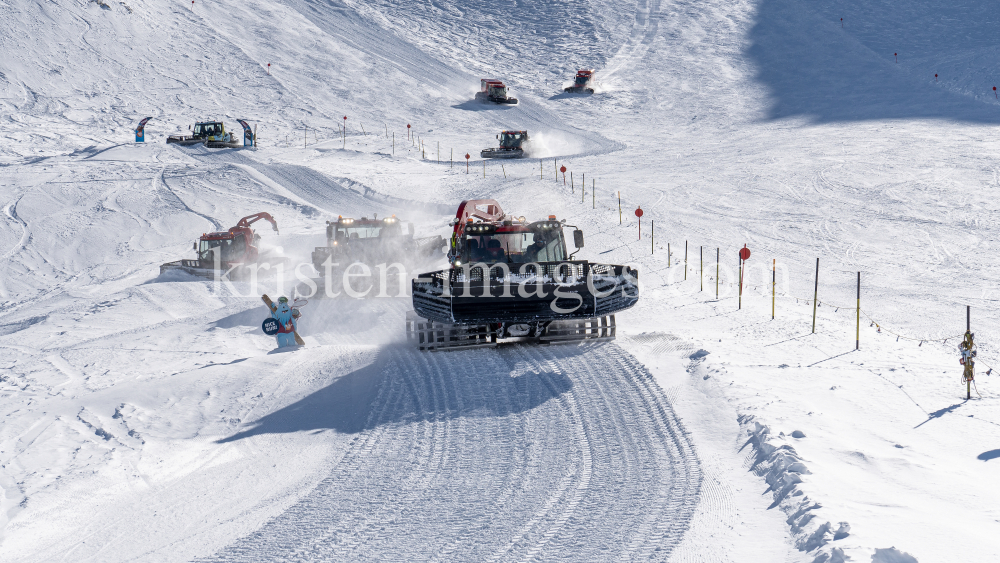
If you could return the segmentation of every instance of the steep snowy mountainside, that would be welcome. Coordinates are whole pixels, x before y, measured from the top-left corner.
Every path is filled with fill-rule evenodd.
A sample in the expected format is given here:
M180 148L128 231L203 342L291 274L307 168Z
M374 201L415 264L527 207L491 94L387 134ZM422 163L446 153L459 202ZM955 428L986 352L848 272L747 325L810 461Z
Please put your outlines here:
M0 430L0 538L4 556L14 561L245 560L248 554L338 560L421 559L431 551L451 560L599 559L659 556L673 561L908 562L998 560L998 490L967 485L995 481L1000 422L995 415L998 324L1000 142L990 79L997 7L983 0L946 4L783 0L392 1L325 0L13 0L0 5ZM258 211L274 213L282 233L261 229L263 248L302 261L325 240L325 221L338 216L398 213L424 235L443 234L459 200L494 197L508 210L534 218L555 214L587 232L583 258L639 267L643 293L638 306L619 315L617 343L421 354L403 343L408 298L316 299L303 308L304 351L278 353L259 327L265 312L258 291L159 272L160 263L191 257L191 241ZM167 146L163 140L198 120L247 118L259 128L257 150ZM965 401L954 342L971 303L981 362L976 401ZM528 159L486 163L477 156L505 128L529 130L535 143ZM507 79L520 104L500 107L473 100L481 76ZM562 88L581 66L597 69L595 95L564 94ZM881 326L861 320L859 352L855 350L857 272L862 274L862 309ZM738 293L737 248L753 250ZM147 143L133 143L132 127L148 115ZM820 258L818 321L812 326L816 258ZM777 261L776 319L771 318L771 260Z
M991 89L1000 82L994 63L1000 44L995 31L1000 20L1000 8L996 3L974 0L945 4L924 0L901 4L883 1L805 2L794 0L762 0L756 8L756 20L748 35L752 45L747 53L757 69L756 79L768 87L773 102L768 115L773 119L801 115L820 122L835 121L912 118L923 119L952 119L996 124L1000 119L1000 106Z

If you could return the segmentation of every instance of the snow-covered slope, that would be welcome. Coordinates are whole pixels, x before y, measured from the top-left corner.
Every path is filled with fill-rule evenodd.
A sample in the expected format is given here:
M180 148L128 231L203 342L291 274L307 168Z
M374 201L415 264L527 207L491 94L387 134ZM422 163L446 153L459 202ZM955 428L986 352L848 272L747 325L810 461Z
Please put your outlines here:
M996 478L1000 465L996 378L980 370L977 399L965 402L954 347L970 304L983 364L997 363L996 276L997 102L992 90L997 8L993 3L740 1L430 2L163 0L15 0L0 6L0 253L0 412L0 550L9 561L228 560L318 559L792 561L987 561L999 558ZM265 310L250 289L158 274L158 264L190 255L190 241L259 210L275 214L282 234L263 233L267 250L303 260L323 238L324 221L339 215L394 214L416 221L419 233L442 234L457 202L492 196L520 215L565 217L588 233L584 258L639 266L644 289L638 307L620 316L617 344L419 354L402 341L407 297L314 300L304 309L305 350L279 354L258 328ZM199 119L256 123L261 147L250 151L166 147L165 138ZM485 165L476 156L501 128L527 128L537 141L532 159ZM480 77L503 77L521 102L515 107L486 106L472 101ZM589 97L561 93L576 68L596 68L599 93ZM864 324L855 350L855 284L861 271L863 311L882 328ZM737 247L751 247L741 308L737 310ZM817 334L811 328L815 258L821 264ZM778 260L777 319L771 321L770 259ZM146 144L132 143L132 127L149 115ZM721 255L721 298L714 296L716 248ZM556 180L554 158L573 175ZM632 209L644 209L641 238Z

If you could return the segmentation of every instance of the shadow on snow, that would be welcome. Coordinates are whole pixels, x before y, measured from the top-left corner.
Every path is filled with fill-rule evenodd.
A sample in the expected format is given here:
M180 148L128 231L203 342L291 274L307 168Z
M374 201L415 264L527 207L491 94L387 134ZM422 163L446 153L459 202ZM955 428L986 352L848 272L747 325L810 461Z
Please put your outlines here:
M261 434L277 434L308 431L331 430L343 433L358 433L380 425L435 421L465 417L503 417L531 410L569 391L573 385L569 377L541 364L525 364L508 348L443 352L418 352L405 345L385 347L373 363L341 377L327 386L296 402L255 421L252 426L218 442L226 443ZM586 347L559 346L561 356L583 353Z

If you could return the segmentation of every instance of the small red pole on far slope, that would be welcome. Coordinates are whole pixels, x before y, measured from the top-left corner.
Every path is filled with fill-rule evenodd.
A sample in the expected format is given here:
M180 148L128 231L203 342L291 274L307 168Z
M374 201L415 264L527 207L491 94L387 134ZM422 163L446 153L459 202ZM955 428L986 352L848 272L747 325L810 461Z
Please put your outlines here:
M639 240L641 240L641 218L644 213L643 213L641 206L636 209L635 214L638 219L638 226Z
M843 20L843 18L840 18L840 20L842 24L842 28L844 27Z
M466 153L465 157L467 161L467 175L469 172L469 164L470 154Z
M411 125L409 124L407 124L408 139L410 139L410 131Z
M567 170L565 166L561 166L559 170L563 173L564 179L564 187L565 185L565 174Z
M937 83L938 79L938 74L935 74L935 80Z
M267 74L270 75L270 68L271 64L269 62L267 65Z
M898 62L898 53L894 53L895 61L897 64Z

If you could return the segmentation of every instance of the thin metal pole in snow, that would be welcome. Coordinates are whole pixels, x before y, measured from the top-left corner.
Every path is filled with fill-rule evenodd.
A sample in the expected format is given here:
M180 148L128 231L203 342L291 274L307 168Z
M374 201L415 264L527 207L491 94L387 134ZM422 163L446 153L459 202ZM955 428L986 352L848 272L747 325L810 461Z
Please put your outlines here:
M814 290L814 298L813 302L814 306L813 314L812 333L815 333L816 318L816 314L818 294L818 285L819 263L819 258L817 258L816 265L815 287Z
M741 254L739 260L739 278L738 301L738 309L741 309L742 295L743 270L744 261Z
M857 305L856 328L856 350L859 350L860 332L860 290L861 274L862 273L858 272L857 285Z

